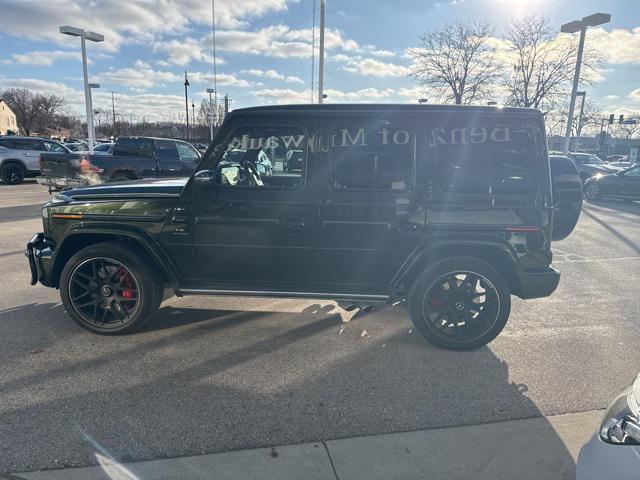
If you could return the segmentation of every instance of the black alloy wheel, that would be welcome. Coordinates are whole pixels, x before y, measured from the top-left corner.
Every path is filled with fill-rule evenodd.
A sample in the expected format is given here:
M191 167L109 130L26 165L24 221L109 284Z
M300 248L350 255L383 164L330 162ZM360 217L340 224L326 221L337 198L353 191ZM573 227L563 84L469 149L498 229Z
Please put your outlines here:
M437 346L455 350L469 350L485 345L494 339L502 330L506 324L510 311L510 289L500 272L483 260L471 257L454 257L437 263L425 269L415 280L409 294L408 305L410 310L412 322L425 339Z
M67 312L79 326L96 333L110 335L134 332L152 319L163 299L164 280L153 263L141 248L122 242L113 242L109 241L88 246L80 250L67 261L62 270L59 282L61 298Z
M6 183L12 185L16 185L21 183L24 181L25 175L24 168L20 164L16 163L9 163L4 165L2 169L2 180Z
M430 328L439 336L446 340L455 339L462 341L474 340L490 329L497 320L500 310L500 300L496 289L491 282L481 275L470 272L450 272L436 279L428 289L423 298L422 305L422 311L425 321L430 322Z
M76 267L70 276L69 291L69 297L76 312L87 322L97 327L108 328L112 326L120 327L131 320L139 307L140 299L140 288L134 274L118 261L107 258L92 258L85 261Z

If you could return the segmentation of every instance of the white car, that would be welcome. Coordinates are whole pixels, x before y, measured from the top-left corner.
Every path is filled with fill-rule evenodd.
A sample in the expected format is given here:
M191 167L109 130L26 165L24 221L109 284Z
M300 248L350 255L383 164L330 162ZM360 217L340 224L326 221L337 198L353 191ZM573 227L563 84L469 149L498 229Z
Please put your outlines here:
M614 479L619 480L640 478L640 374L632 386L623 391L609 406L604 416L599 430L587 444L581 448L577 464L576 480L599 480Z

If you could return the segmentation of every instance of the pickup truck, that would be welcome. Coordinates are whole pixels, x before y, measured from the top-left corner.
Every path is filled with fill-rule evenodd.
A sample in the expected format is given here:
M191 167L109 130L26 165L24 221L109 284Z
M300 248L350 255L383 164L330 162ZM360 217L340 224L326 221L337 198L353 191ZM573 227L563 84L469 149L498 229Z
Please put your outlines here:
M149 178L172 177L189 177L200 159L198 151L187 142L171 139L147 137L119 137L113 148L113 155L93 155L85 153L44 153L40 155L40 166L41 176L38 181L52 190L61 190L78 186Z

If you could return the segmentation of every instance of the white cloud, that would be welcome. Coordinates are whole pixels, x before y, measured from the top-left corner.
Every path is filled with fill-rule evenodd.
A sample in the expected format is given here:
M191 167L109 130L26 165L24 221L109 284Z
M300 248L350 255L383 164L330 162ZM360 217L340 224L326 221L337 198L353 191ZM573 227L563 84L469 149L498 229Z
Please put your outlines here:
M297 76L287 76L286 78L286 82L291 83L305 83L305 81L301 78Z
M98 48L116 52L124 42L150 41L160 34L173 34L186 31L190 24L210 25L211 19L211 2L195 0L163 0L159 2L144 0L107 0L87 2L83 0L47 0L46 2L18 0L0 0L0 31L22 38L26 37L55 42L61 44L77 46L78 40L59 34L58 27L69 23L71 18L74 25L104 34L106 42L98 44ZM216 19L218 28L242 28L248 25L247 21L252 18L258 18L270 12L286 10L288 0L216 0Z
M597 28L588 30L586 41L601 51L607 62L611 64L636 64L640 63L640 27L637 27L632 30L620 29L614 29L611 31L607 31L602 28Z
M393 52L388 50L380 49L378 50L373 50L372 49L371 54L377 57L391 57L397 55Z
M606 95L604 98L607 100L613 100L619 98L619 95L616 95L612 94L610 95Z
M50 51L42 51L37 50L20 54L12 54L12 61L16 63L28 65L49 66L58 60L65 59L81 60L81 53L78 51L64 51L60 50ZM6 61L2 63L13 63L10 61Z
M212 63L213 57L206 48L203 48L202 42L190 37L184 38L158 41L154 42L152 48L154 52L166 52L168 55L168 62L177 65L185 65L193 60L201 62L207 62ZM216 57L216 61L219 65L223 63L222 59Z
M634 90L628 94L628 98L632 99L634 101L640 101L640 88Z
M165 85L170 82L181 82L183 77L173 72L155 70L147 63L138 60L133 67L128 67L116 69L112 68L95 76L96 81L108 84L114 84L126 86L132 88L144 89L153 87L157 85Z
M245 88L255 86L254 84L244 79L241 79L232 74L217 73L216 77L217 85L222 86L229 86L241 88ZM188 76L190 83L200 83L207 84L208 87L213 85L213 73L195 72L189 72Z
M397 64L382 62L378 60L368 58L350 61L341 69L351 73L356 73L369 76L380 77L400 77L408 75L412 71L409 67Z
M354 59L355 58L341 53L337 53L339 54L327 55L326 58L327 61L346 62L350 61ZM360 57L356 57L355 59L359 58Z
M284 80L285 76L279 73L272 69L266 71L258 69L250 69L245 72L253 76L277 80Z

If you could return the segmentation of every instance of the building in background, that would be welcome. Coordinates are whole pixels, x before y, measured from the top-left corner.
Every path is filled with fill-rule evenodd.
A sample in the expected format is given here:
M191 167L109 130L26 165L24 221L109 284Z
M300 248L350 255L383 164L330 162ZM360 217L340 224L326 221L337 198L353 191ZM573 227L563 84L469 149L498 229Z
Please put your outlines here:
M6 135L8 131L12 131L18 134L18 128L16 118L16 116L3 99L0 98L0 135Z

